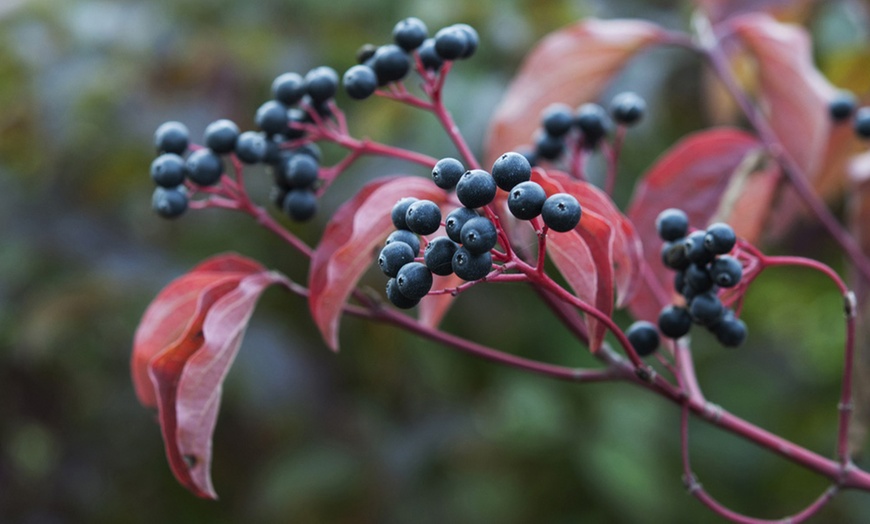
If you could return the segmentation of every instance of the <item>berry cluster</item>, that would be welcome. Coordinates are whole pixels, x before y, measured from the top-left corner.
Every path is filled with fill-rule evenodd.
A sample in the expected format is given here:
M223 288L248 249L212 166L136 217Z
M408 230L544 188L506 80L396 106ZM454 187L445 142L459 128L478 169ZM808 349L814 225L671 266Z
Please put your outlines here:
M853 129L857 136L864 139L870 139L870 107L858 107L858 100L854 94L847 90L840 90L829 103L828 108L831 119L836 123L844 123L852 119Z
M594 149L611 131L613 121L622 126L633 126L641 120L646 110L646 103L640 96L632 92L626 92L616 95L611 101L609 114L602 106L594 103L585 103L574 111L566 104L556 103L547 107L542 114L541 121L542 128L536 138L534 151L528 155L534 160L541 159L553 161L561 157L568 147L569 143L576 143L587 149Z
M479 44L478 33L468 24L456 24L441 29L430 39L427 26L419 18L409 17L397 23L393 30L393 43L379 46L365 44L357 53L358 64L348 69L342 77L342 85L351 98L362 100L374 94L378 87L403 80L412 68L415 53L424 69L430 71L438 71L445 61L470 58L476 50Z
M736 234L728 224L714 223L705 230L689 231L689 222L685 213L678 209L667 209L659 214L656 220L656 228L659 236L664 242L661 253L665 266L676 271L674 286L677 292L685 298L686 306L672 305L665 307L659 315L658 328L666 337L677 338L687 335L693 323L701 325L709 329L724 346L735 347L743 343L747 334L746 326L731 309L724 306L718 295L719 289L735 287L743 276L743 267L736 258L728 254L736 244Z

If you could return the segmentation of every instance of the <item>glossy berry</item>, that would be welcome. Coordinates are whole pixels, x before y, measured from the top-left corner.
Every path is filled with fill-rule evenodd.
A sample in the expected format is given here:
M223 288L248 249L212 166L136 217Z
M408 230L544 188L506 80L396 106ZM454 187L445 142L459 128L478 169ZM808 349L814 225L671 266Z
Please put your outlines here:
M152 195L152 207L161 217L168 218L175 218L183 214L188 209L188 198L184 187L168 188L157 186Z
M705 248L704 243L706 231L694 231L685 238L684 243L686 250L686 256L693 263L701 265L711 262L715 257L714 253Z
M173 153L164 153L152 161L150 168L150 174L153 181L156 185L167 188L173 188L179 186L184 182L185 174L185 163L182 157Z
M476 30L470 25L462 23L452 25L454 26L450 26L464 33L466 37L466 46L464 51L459 58L466 59L472 56L476 51L479 45L479 36Z
M734 230L730 225L723 223L714 223L707 228L704 238L704 247L713 254L724 254L730 252L736 243L736 236Z
M853 124L856 135L864 139L870 139L870 107L862 107L856 111Z
M235 152L238 158L243 162L249 164L254 164L262 162L265 158L267 153L267 143L265 138L259 133L252 131L247 131L240 134L236 143Z
M677 241L671 242L666 242L662 245L661 254L662 262L667 268L679 271L685 270L691 263L688 257L684 239L678 239Z
M285 134L287 139L298 139L305 136L305 131L301 126L301 125L309 122L309 116L307 112L297 107L287 110L288 123L286 131L282 134Z
M471 254L476 255L488 251L494 247L498 239L496 227L487 217L480 216L469 219L463 226L460 233L460 239L462 244Z
M460 207L450 212L445 219L445 230L448 237L455 242L461 242L461 229L468 220L478 217L478 213L472 209L465 207Z
M518 152L509 152L501 155L494 163L491 171L491 175L498 187L506 191L510 191L516 185L523 182L529 181L531 177L531 166L527 158Z
M322 152L320 148L317 144L312 142L308 142L292 149L292 154L304 154L309 156L313 158L316 162L320 163L322 156Z
M575 228L580 220L582 212L581 207L576 198L569 194L565 193L557 193L548 197L545 201L541 211L541 216L546 226L555 231L560 232L567 232Z
M580 106L575 115L574 123L579 128L583 135L583 146L589 148L594 148L603 137L609 132L610 122L608 115L600 105L592 103L588 103Z
M438 187L447 190L454 188L466 170L462 163L458 159L446 157L439 160L435 165L432 171L432 176L433 180Z
M523 220L530 220L540 215L544 204L547 198L545 191L538 183L531 181L527 181L516 185L509 193L507 204L509 210L514 217Z
M310 187L316 182L319 172L319 166L316 160L307 154L296 153L288 156L286 162L284 173L284 177L286 184L289 188L306 188Z
M239 134L239 127L233 122L226 119L222 119L211 123L206 128L204 135L204 142L207 147L216 153L221 154L229 153L233 151Z
M185 125L176 121L169 121L160 125L155 132L154 139L155 146L158 153L173 153L179 155L183 154L187 150L189 143L189 131Z
M255 125L269 135L281 134L287 132L289 119L288 108L282 103L276 100L269 100L262 104L258 109L255 115Z
M727 347L736 347L742 345L746 338L748 333L745 323L734 315L733 311L727 310L719 323L712 327L712 332L720 343Z
M378 48L379 47L373 44L368 43L362 45L357 51L355 56L358 64L364 64L370 60L374 55Z
M386 285L386 294L389 301L395 306L401 309L410 309L417 305L420 301L420 299L411 299L403 295L399 290L397 282L395 278L390 278Z
M396 282L399 290L404 296L413 300L420 299L427 295L432 286L433 282L432 272L422 263L418 262L411 262L403 266L398 272L396 278Z
M221 158L211 150L203 148L193 152L188 156L185 162L186 173L189 179L194 183L201 186L211 186L218 182L223 171L223 163Z
M403 230L408 230L409 228L406 221L406 214L409 206L419 199L412 197L405 197L396 202L393 207L391 213L391 219L393 224L396 229Z
M828 106L830 115L833 121L838 122L842 122L850 118L855 111L857 106L857 100L854 94L846 90L842 90L836 94L834 98L830 101Z
M359 100L367 98L373 94L377 88L378 82L377 76L374 70L370 67L366 65L355 65L348 69L344 74L342 80L342 84L346 92L351 98Z
M435 35L435 50L438 56L444 60L455 60L464 56L469 46L468 35L466 32L454 26L449 26L439 30Z
M378 84L383 85L403 79L410 70L411 62L409 55L398 45L388 44L378 48L372 59L372 67L377 77Z
M418 55L425 69L431 71L437 71L443 66L443 60L437 53L435 49L435 42L434 38L427 38L418 49Z
M419 47L426 39L428 35L428 29L424 22L418 18L414 17L409 17L398 22L394 27L392 34L394 42L404 50L409 52Z
M638 123L643 117L646 111L646 101L634 92L624 92L615 96L612 100L610 106L610 113L613 120L622 125L628 126L632 126Z
M297 104L306 93L306 87L305 80L300 74L293 72L289 72L276 77L272 84L271 89L273 98L279 102L287 106L291 106Z
M543 112L542 125L547 134L553 137L561 137L569 132L574 121L571 108L565 104L560 103L556 103L547 107Z
M489 251L475 255L471 253L464 247L459 247L454 254L452 261L452 268L454 273L460 278L467 281L473 281L478 280L488 275L492 268L492 259Z
M637 354L642 357L650 355L658 349L660 341L659 335L655 326L650 322L641 320L633 323L625 332L626 336Z
M701 325L710 326L716 324L721 318L724 311L724 307L719 298L714 294L709 292L703 293L693 297L689 305L689 312L693 320Z
M685 284L691 287L695 294L709 291L713 287L714 282L706 266L699 266L695 264L691 264L684 270L684 280Z
M414 261L416 254L409 245L403 242L394 242L384 246L380 252L377 261L379 267L384 274L389 277L396 277L399 271L404 265Z
M452 259L458 247L456 243L451 240L447 237L437 237L428 243L424 251L424 260L425 264L433 274L444 276L452 274Z
M442 215L439 206L430 200L418 200L410 205L406 212L406 222L408 229L417 234L422 235L428 235L434 233L440 226Z
M690 330L692 324L692 320L691 316L686 308L671 305L663 308L658 318L658 327L662 334L670 338L679 338L686 335Z
M476 169L467 171L460 178L456 187L456 195L459 200L465 207L472 208L476 208L484 206L493 201L497 191L497 186L495 181L489 173L483 170Z
M735 257L724 255L717 258L711 265L710 274L712 279L716 285L725 288L729 288L737 285L740 281L742 277L742 265Z
M535 151L538 157L548 160L554 160L563 154L565 147L565 143L563 138L554 136L547 133L541 133L537 138L535 142Z
M659 213L655 221L655 225L658 236L665 241L675 241L684 237L688 234L689 222L688 218L685 212L679 209L673 208L669 208Z
M317 199L313 190L301 188L303 189L293 189L288 192L284 200L283 209L286 214L292 219L296 221L306 221L310 219L315 215L317 208Z
M419 236L408 230L398 230L391 233L387 238L385 242L385 245L398 242L404 243L410 246L415 256L419 253L421 246Z
M336 71L330 67L326 66L320 66L309 71L305 76L305 82L307 94L315 104L327 101L333 97L337 91L339 80Z

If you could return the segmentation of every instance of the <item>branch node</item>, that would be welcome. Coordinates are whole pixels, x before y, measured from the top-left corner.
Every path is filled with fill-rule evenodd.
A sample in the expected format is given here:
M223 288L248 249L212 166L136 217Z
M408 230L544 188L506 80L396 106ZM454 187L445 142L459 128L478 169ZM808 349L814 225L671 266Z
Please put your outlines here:
M714 423L718 424L721 420L722 415L723 411L722 407L718 405L711 402L706 402L704 406L704 410L702 416L706 419Z
M657 375L656 371L650 366L642 367L636 368L636 373L637 377L643 381L651 383L654 381Z
M844 295L844 308L847 318L854 318L857 313L857 301L855 293L850 290Z
M694 496L697 492L702 490L702 484L698 480L697 476L693 473L688 473L690 474L683 475L682 480L687 489L688 493Z

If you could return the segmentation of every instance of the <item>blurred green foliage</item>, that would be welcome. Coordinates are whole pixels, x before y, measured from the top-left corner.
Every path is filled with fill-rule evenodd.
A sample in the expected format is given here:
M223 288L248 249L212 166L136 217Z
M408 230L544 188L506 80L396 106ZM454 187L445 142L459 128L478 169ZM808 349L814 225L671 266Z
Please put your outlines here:
M686 495L680 479L677 409L624 384L575 387L483 363L388 328L345 319L342 354L330 354L312 329L304 301L272 290L264 297L227 384L215 441L214 479L222 500L212 503L193 498L173 480L165 460L158 425L135 400L127 370L131 339L142 311L163 285L204 257L223 250L237 250L304 281L306 268L272 237L243 217L217 212L194 213L177 222L161 221L150 212L152 132L165 119L183 120L197 137L209 121L228 116L247 129L273 78L288 69L303 72L321 63L347 69L359 44L387 42L393 23L406 15L420 16L433 28L462 20L479 28L483 42L479 55L455 68L445 96L462 129L478 150L492 108L524 53L544 34L582 16L644 16L671 27L684 27L691 10L678 1L479 1L164 1L34 0L0 4L0 439L0 521L21 523L212 522L652 522L691 523L712 521L706 509ZM695 342L698 371L709 397L750 420L828 455L833 449L841 344L837 293L815 276L780 270L767 275L751 293L745 309L752 334L746 348L725 352L700 335ZM693 459L708 489L741 511L772 517L794 511L825 485L818 478L701 423L693 422ZM637 89L651 102L651 116L628 141L618 202L626 203L633 179L679 136L709 124L701 108L700 64L680 53L656 52L632 64L613 89ZM535 295L522 288L481 286L460 301L447 320L448 329L515 353L570 365L590 365L594 362L541 308L504 309L505 304L535 304ZM849 87L865 86L867 33L854 23L856 5L837 1L817 10L810 24L821 43L819 60L835 81ZM342 99L354 132L438 155L452 154L451 146L430 117L380 100L358 105ZM325 216L368 177L417 169L392 162L366 161L328 197L319 224L294 229L313 242ZM858 522L867 518L867 495L840 498L819 521ZM780 248L839 262L831 246L787 241ZM264 177L254 177L255 192L266 198Z

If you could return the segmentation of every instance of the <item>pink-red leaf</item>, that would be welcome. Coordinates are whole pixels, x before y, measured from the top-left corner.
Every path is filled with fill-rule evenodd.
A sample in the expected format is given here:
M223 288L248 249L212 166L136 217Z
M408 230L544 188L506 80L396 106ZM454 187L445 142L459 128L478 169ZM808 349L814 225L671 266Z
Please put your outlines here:
M309 306L315 322L328 346L334 350L338 350L338 328L340 316L351 292L376 255L375 251L394 228L390 216L393 205L401 198L410 197L430 200L440 205L446 201L446 193L435 185L431 180L419 177L393 177L376 180L366 185L334 214L327 226L322 238L312 257L309 276Z
M491 123L485 155L490 162L504 152L531 141L533 132L538 128L541 111L551 103L558 102L575 105L596 99L600 93L634 55L647 46L666 39L666 32L656 24L634 20L608 20L586 19L549 34L526 57L498 107Z

